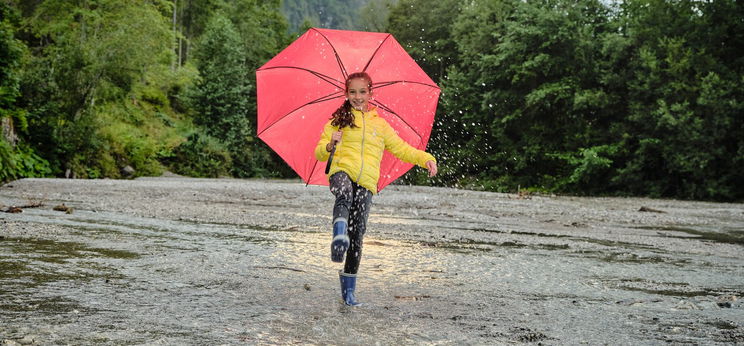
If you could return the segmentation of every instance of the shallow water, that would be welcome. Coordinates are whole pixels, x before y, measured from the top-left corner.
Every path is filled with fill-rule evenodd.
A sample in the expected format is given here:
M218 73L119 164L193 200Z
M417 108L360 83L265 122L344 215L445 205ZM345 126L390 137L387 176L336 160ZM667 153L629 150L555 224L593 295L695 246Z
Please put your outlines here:
M293 343L335 344L646 344L675 343L720 344L744 342L744 278L744 205L640 199L540 197L521 199L511 195L433 188L392 186L374 198L356 295L365 305L359 309L342 306L336 265L329 260L331 194L324 188L283 181L186 179L174 177L137 179L132 181L25 179L0 187L0 206L44 204L18 214L0 213L0 340L56 344L281 344ZM74 208L71 214L54 211L51 207L63 203ZM639 212L642 205L664 213Z

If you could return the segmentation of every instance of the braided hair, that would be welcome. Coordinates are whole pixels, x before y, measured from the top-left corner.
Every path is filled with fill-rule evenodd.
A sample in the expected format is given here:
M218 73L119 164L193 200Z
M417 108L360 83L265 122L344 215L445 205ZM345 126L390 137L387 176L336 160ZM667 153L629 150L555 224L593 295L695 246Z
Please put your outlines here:
M357 126L354 123L354 116L352 112L352 107L350 102L347 98L342 105L331 115L331 125L336 126L340 129L346 127L352 128ZM370 76L365 72L357 72L348 76L345 82L346 93L348 90L351 80L358 78L366 80L370 92L372 88L372 81Z

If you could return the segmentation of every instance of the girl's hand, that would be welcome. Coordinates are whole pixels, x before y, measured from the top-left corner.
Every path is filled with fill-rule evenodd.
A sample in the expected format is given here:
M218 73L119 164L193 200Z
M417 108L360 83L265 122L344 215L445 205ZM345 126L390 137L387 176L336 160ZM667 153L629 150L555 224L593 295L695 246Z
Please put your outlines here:
M338 131L333 133L331 139L331 140L326 146L326 150L330 153L339 141L340 143L342 136L342 131Z
M431 160L426 162L426 166L429 172L429 177L435 177L438 171L436 162Z

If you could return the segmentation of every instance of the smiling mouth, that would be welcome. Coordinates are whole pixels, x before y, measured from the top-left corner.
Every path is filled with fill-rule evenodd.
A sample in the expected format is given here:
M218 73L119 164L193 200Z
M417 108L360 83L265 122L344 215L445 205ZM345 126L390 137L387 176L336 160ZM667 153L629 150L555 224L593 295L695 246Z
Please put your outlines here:
M363 107L364 103L361 101L352 101L352 106L358 110L362 110L361 108Z

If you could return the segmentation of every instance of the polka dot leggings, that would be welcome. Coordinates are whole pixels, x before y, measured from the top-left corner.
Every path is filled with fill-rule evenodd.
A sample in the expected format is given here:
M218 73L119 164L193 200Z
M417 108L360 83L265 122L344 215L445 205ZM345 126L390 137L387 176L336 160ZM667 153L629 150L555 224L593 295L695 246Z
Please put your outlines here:
M350 274L357 274L362 254L363 237L366 230L366 226L372 199L372 193L368 190L353 182L347 173L343 172L334 173L330 178L330 189L336 198L333 211L333 218L334 222L340 218L348 220L348 235L350 239L350 246L347 252L344 267L344 272Z

